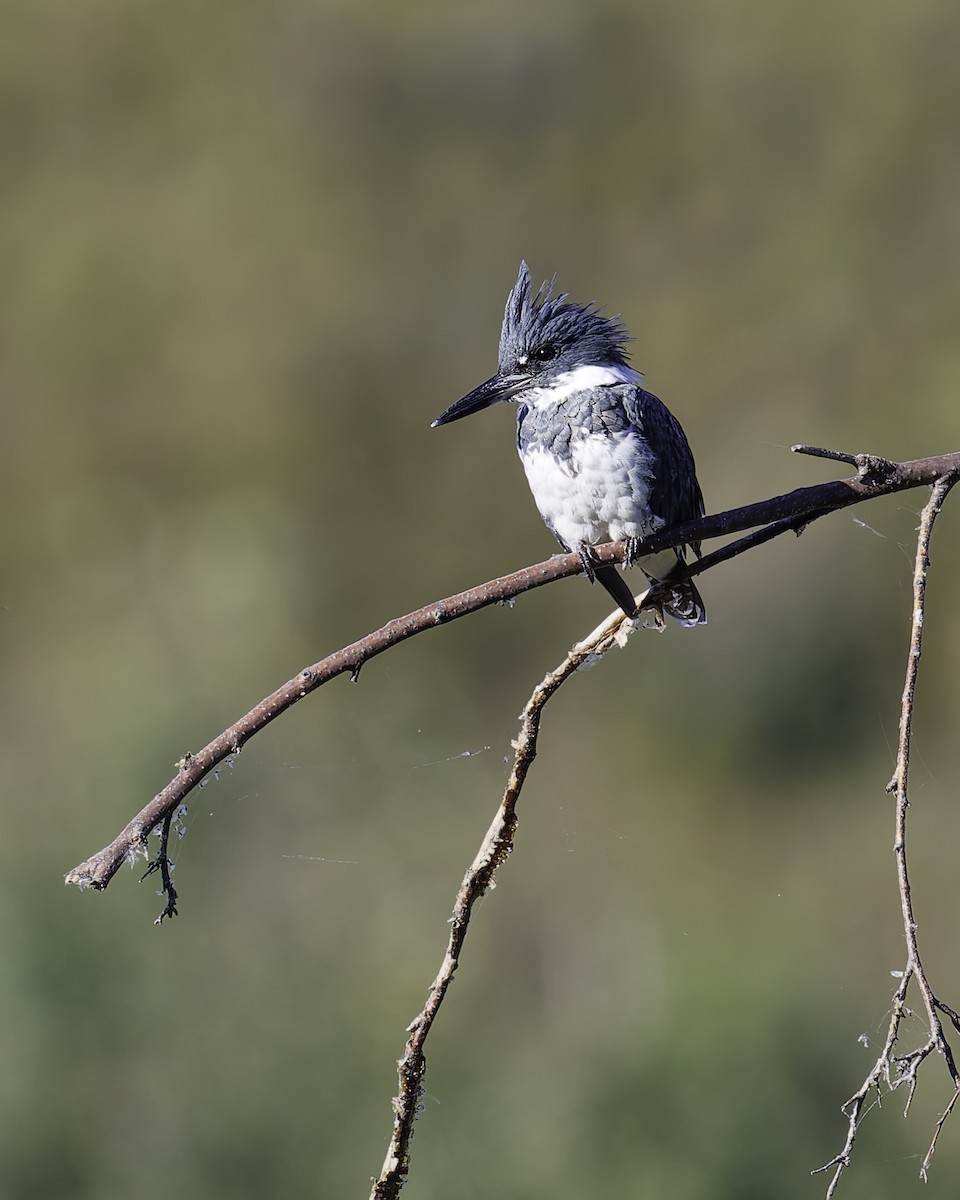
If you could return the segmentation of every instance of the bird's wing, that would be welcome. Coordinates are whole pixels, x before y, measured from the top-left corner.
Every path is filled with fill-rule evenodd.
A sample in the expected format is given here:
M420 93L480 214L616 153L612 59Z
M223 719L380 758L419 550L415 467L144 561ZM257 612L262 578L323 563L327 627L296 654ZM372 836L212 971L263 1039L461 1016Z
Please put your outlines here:
M629 420L649 446L655 466L650 488L650 510L669 526L696 519L704 514L703 496L697 479L694 458L682 427L665 405L654 395L639 387L629 388L629 395L624 397L624 407ZM700 556L700 543L692 543L693 552Z

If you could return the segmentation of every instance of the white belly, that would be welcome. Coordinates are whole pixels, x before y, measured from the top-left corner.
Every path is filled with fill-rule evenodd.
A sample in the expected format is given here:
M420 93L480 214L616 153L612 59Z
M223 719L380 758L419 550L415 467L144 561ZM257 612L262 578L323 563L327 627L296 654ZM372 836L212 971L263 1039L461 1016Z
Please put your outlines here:
M662 525L662 521L651 514L649 507L649 452L637 436L631 433L617 438L596 434L571 439L569 459L561 461L554 454L534 448L523 456L523 466L537 506L545 522L571 548L627 538L640 538Z

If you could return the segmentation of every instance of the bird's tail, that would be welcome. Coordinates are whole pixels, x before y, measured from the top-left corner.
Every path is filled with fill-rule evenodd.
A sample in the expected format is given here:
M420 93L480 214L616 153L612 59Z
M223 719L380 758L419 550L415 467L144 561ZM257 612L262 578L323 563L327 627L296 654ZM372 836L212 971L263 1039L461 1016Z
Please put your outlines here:
M607 591L628 617L635 617L637 613L636 603L632 591L615 566L609 565L593 566L593 576Z
M665 595L662 605L664 612L684 626L689 627L707 623L706 609L701 596L693 581L688 579L679 584Z
M681 624L687 626L707 624L707 606L703 604L703 599L694 582L678 576L683 574L685 563L683 550L665 550L658 554L649 554L634 561L649 581L662 589L659 603L661 610Z
M653 555L641 560L637 564L652 583L658 584L663 588L662 611L685 627L692 627L707 622L706 608L697 587L691 579L680 579L672 584L671 578L678 570L682 570L685 562L682 552L671 551L661 555Z
M663 612L684 626L691 627L707 622L706 608L699 592L692 580L679 581L668 591L663 583L664 591L660 604ZM594 577L608 592L628 617L637 616L636 603L630 588L615 566L596 566L594 570ZM651 583L659 583L653 576L648 575Z

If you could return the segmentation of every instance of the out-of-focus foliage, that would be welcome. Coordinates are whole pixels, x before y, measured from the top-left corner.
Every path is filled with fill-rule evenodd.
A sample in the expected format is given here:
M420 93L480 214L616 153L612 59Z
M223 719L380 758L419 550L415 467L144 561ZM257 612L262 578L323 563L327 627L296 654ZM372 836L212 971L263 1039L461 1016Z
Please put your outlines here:
M429 420L492 369L502 303L521 257L576 296L606 302L636 334L635 360L686 425L713 511L830 476L830 465L788 455L797 440L905 457L957 449L960 301L958 6L946 0L899 2L567 3L127 3L18 0L5 6L0 52L0 373L3 396L0 775L4 797L0 1083L0 1195L83 1199L362 1196L386 1146L396 1056L441 956L451 898L494 809L518 711L535 680L607 611L606 596L575 579L416 640L307 700L193 798L178 858L183 917L156 931L154 888L124 870L103 898L59 889L60 874L108 839L169 777L176 763L294 671L401 612L553 552L515 461L511 414L501 409L434 433ZM913 529L924 496L914 493L837 516L704 578L710 626L644 636L563 691L548 712L514 854L478 914L463 965L433 1039L410 1197L791 1198L822 1194L808 1173L842 1143L840 1104L871 1064L904 953L894 888L888 780L908 628ZM918 710L913 823L917 908L934 983L955 1006L958 624L955 499L938 529ZM916 1168L948 1086L931 1062L908 1123L895 1101L868 1119L843 1196L920 1195ZM960 1123L946 1128L926 1197L955 1195Z

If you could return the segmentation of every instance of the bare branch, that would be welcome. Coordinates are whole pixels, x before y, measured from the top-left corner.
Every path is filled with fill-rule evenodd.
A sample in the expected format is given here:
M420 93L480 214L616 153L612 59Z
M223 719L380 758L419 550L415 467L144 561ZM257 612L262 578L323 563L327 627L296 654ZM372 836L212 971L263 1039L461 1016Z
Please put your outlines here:
M850 1163L853 1146L870 1095L874 1092L877 1106L881 1105L882 1097L881 1085L885 1083L891 1089L896 1086L896 1081L891 1078L890 1069L902 1019L906 1015L905 1000L911 976L908 972L902 972L899 986L893 999L885 1043L878 1058L859 1089L841 1107L841 1111L849 1119L845 1145L833 1159L810 1173L816 1174L835 1169L826 1193L826 1200L830 1200L834 1196L843 1172Z
M908 780L915 692L922 649L929 556L933 527L948 493L960 477L960 470L955 469L937 479L922 515L918 536L913 581L913 607L910 642L900 714L897 758L894 776L885 789L896 796L894 849L907 958L893 1002L884 1049L859 1089L841 1108L848 1121L847 1139L840 1153L813 1173L834 1170L825 1198L831 1200L850 1159L868 1095L874 1091L879 1105L883 1085L891 1091L907 1083L906 1117L915 1093L919 1068L932 1052L940 1053L954 1087L953 1095L937 1123L919 1172L924 1181L942 1129L960 1094L960 1074L938 1013L943 1012L960 1032L960 1016L936 997L928 981L920 952L907 863ZM906 1054L896 1055L910 984L914 979L921 994L930 1032L926 1042Z
M132 862L145 855L147 835L221 762L239 751L250 738L304 697L340 674L348 673L355 682L364 663L407 638L445 624L487 606L503 602L532 589L582 572L582 564L577 554L561 555L431 604L387 623L380 629L302 670L197 752L183 755L174 778L136 815L111 843L65 874L65 883L103 890L124 861ZM656 552L675 545L710 539L764 526L755 533L690 565L689 575L699 574L791 529L798 530L817 517L862 501L931 483L948 472L960 470L960 452L893 465L881 479L866 471L848 479L827 482L661 531L644 540L640 553ZM625 547L621 542L597 547L597 562L622 563Z
M937 998L927 981L918 946L906 859L907 786L913 705L922 640L931 530L948 492L960 476L960 453L896 464L877 457L797 446L796 451L855 464L855 478L818 485L659 532L644 541L641 554L752 529L750 533L690 565L688 575L698 575L790 530L798 532L816 518L864 500L936 482L920 526L914 579L914 607L910 649L902 704L896 772L888 790L897 792L895 853L908 956L893 1002L884 1048L858 1091L842 1106L849 1125L842 1151L818 1171L833 1171L826 1200L833 1196L846 1167L871 1094L879 1106L883 1092L908 1084L907 1110L913 1097L920 1065L935 1050L942 1056L955 1089L936 1126L920 1172L924 1180L941 1131L960 1096L960 1076L939 1015L943 1013L960 1033L960 1015ZM178 775L137 815L111 844L67 874L66 882L103 890L121 863L145 853L147 835L162 822L160 851L145 874L159 871L167 904L157 923L176 914L177 895L171 879L168 843L175 812L206 774L292 705L339 674L348 673L355 683L365 662L411 636L582 570L579 555L560 556L432 604L396 620L306 669L278 689L194 756L188 753L178 764ZM512 770L500 807L457 894L444 958L422 1010L410 1025L404 1054L398 1065L399 1093L394 1102L394 1125L389 1149L370 1200L396 1200L407 1176L413 1128L421 1107L426 1065L424 1046L456 972L476 900L495 885L496 872L513 849L519 797L536 754L541 717L546 703L575 671L623 643L639 622L615 612L538 684L523 711ZM912 980L921 992L930 1028L928 1041L905 1055L895 1055ZM597 549L600 562L621 563L626 547L617 542ZM637 610L657 606L659 596L655 588L637 598Z
M617 611L568 653L562 663L538 684L524 708L518 738L513 742L514 762L501 804L478 852L459 889L450 924L449 942L438 974L430 988L424 1008L407 1029L410 1035L398 1066L399 1092L393 1103L394 1123L390 1145L380 1174L371 1191L371 1200L396 1200L405 1181L409 1164L409 1148L415 1122L419 1114L426 1064L424 1045L457 968L475 902L489 889L495 886L494 874L512 851L517 824L516 805L529 769L536 756L541 715L547 702L578 669L601 657L616 644L622 644L638 622ZM654 593L648 591L637 598L638 610L655 604Z
M150 862L144 874L141 878L141 882L159 870L161 877L161 894L167 897L165 907L154 921L155 925L161 925L166 918L177 916L177 893L172 881L172 866L168 852L170 834L175 812L172 808L162 820L160 838L160 847L155 859Z

